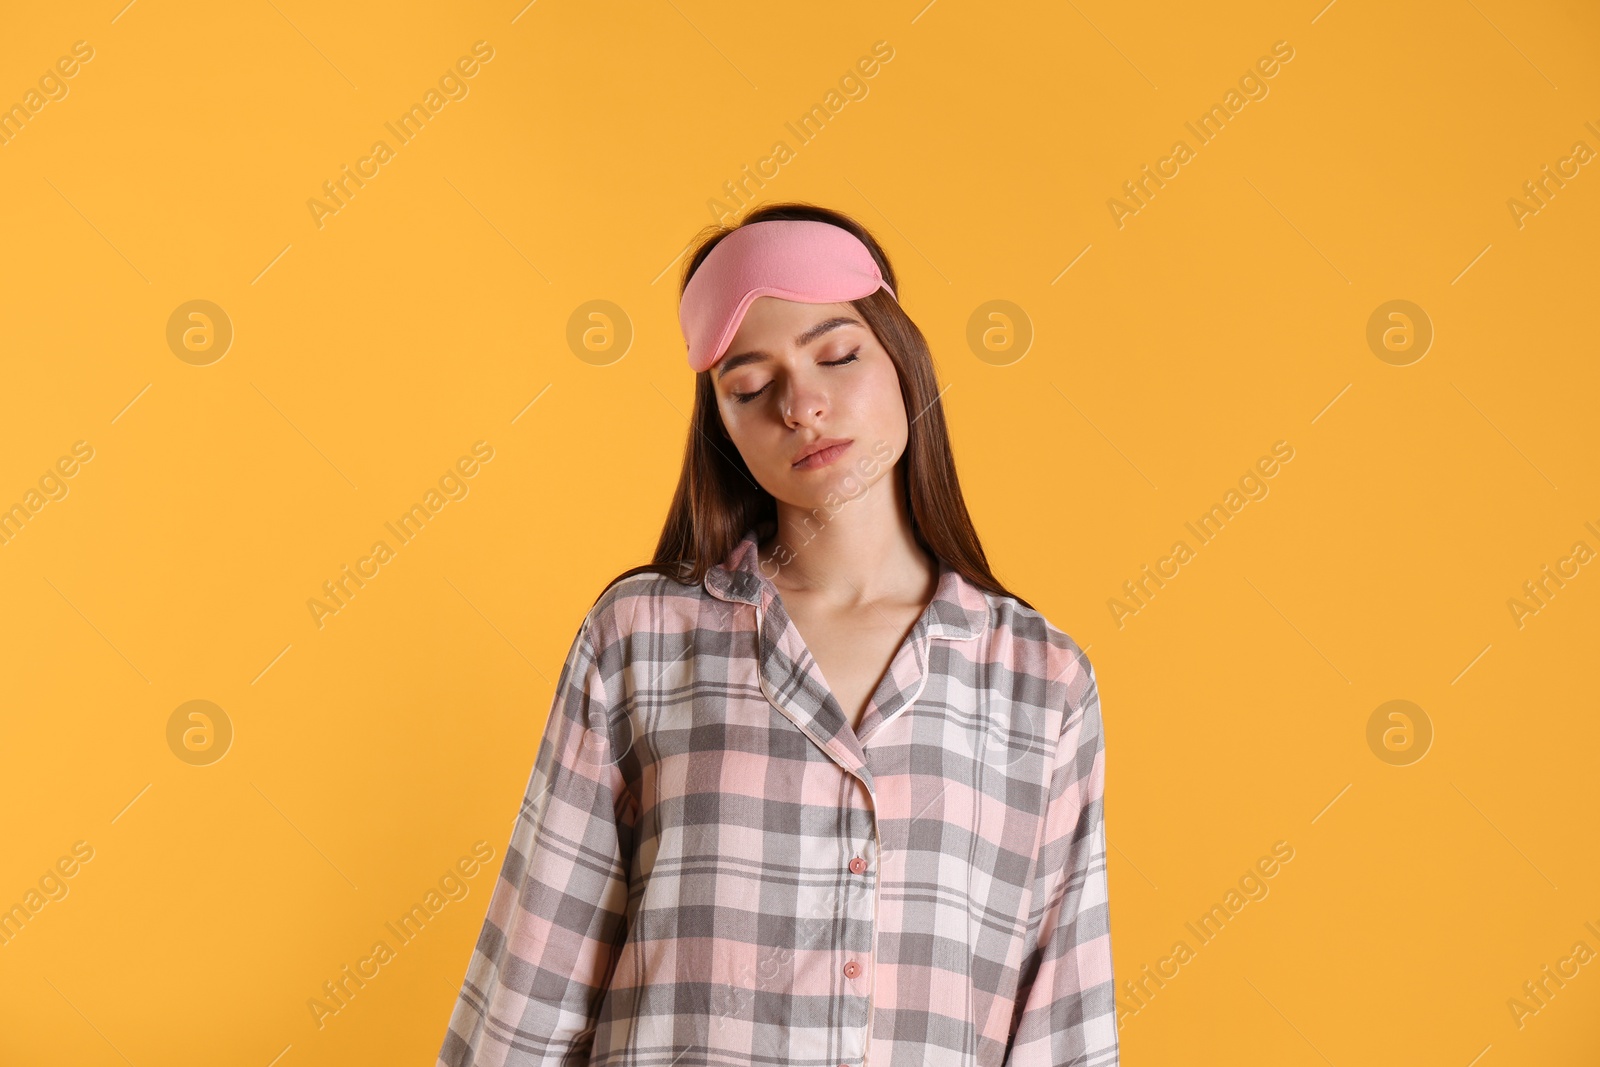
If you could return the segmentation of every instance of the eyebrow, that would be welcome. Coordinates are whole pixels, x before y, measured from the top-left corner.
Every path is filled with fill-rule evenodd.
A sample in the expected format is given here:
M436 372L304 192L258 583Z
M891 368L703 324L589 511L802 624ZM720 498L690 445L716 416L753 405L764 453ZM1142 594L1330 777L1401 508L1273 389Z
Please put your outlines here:
M804 347L822 335L834 329L847 325L866 326L859 319L848 316L836 316L824 320L808 328L793 339L794 347ZM719 361L717 376L718 380L728 372L741 366L768 358L767 352L757 349L726 357Z

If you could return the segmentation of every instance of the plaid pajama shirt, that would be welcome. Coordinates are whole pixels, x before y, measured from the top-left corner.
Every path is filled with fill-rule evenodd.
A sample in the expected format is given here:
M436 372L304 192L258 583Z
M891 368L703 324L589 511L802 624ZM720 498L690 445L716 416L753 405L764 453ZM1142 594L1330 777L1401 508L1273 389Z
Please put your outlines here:
M754 529L696 586L645 573L609 587L585 617L567 657L501 872L436 1064L440 1067L857 1067L1114 1067L1118 1061L1103 822L1104 744L1095 671L1071 638L1016 601L982 591L940 562L936 595L899 647L856 731L845 718L758 558Z

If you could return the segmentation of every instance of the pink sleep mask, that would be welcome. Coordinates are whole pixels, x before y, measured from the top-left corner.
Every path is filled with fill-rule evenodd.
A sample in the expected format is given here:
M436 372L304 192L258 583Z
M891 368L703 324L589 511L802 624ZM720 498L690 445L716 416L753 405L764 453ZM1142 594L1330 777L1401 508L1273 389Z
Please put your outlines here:
M882 288L895 296L866 246L849 231L828 223L810 220L770 220L740 226L719 241L700 264L684 289L679 310L680 325L688 346L688 364L697 373L711 368L725 353L751 303L765 295L806 303L835 303L862 298Z

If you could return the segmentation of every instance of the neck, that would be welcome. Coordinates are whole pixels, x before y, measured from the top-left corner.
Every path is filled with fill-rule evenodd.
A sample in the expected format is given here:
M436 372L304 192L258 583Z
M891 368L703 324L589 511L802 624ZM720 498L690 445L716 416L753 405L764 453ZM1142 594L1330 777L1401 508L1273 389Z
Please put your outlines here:
M805 593L844 606L887 598L904 598L926 588L937 574L938 561L921 547L913 533L902 464L897 464L890 473L830 513L830 508L806 509L778 502L776 508L778 528L775 535L759 547L765 570L779 590Z

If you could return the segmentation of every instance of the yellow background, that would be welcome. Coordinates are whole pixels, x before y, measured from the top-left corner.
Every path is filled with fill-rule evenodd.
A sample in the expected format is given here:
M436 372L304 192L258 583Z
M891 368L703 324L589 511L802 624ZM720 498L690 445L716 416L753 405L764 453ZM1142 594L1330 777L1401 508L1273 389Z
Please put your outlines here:
M1591 161L1520 227L1507 203L1581 141L1600 151L1600 13L1581 2L1384 4L810 4L782 10L748 3L184 4L17 5L0 40L0 105L18 101L81 39L95 54L0 152L6 254L0 258L0 506L20 502L79 440L94 454L0 551L5 673L0 907L19 901L80 840L94 855L0 952L0 1063L100 1065L432 1063L475 941L571 637L605 580L651 552L678 470L692 386L675 317L678 257L699 228L740 205L723 188L786 141L792 154L753 199L814 201L854 214L883 239L937 360L966 494L997 573L1090 651L1106 718L1112 936L1119 980L1138 980L1184 939L1195 955L1140 1001L1121 990L1125 1063L1592 1065L1600 1053L1600 962L1592 960L1519 1026L1508 1002L1582 943L1600 952L1595 703L1600 564L1591 560L1520 627L1507 603L1581 541L1600 551L1594 322L1600 166ZM345 1006L319 1026L307 1004L481 840L495 858ZM480 440L494 457L346 606L317 626L307 605ZM481 39L494 58L320 228L307 205ZM1368 318L1396 298L1421 307L1436 334L1421 360L1395 367L1367 346ZM168 748L168 719L191 699L221 707L235 734L221 761L193 767ZM199 298L223 308L235 333L222 359L193 366L166 343L173 310ZM1397 698L1419 706L1434 734L1422 760L1394 766L1366 740L1374 710ZM1295 453L1209 545L1185 531L1280 440ZM1281 40L1294 54L1209 145L1186 130ZM1187 930L1282 840L1295 854L1207 945ZM808 144L785 126L825 98L883 40L894 53ZM1182 538L1198 551L1143 609L1118 623L1107 603ZM1120 228L1107 204L1181 138L1195 157ZM1027 352L973 350L972 316L995 299L1014 303L1033 335ZM621 309L585 347L570 341L573 314L597 299Z

